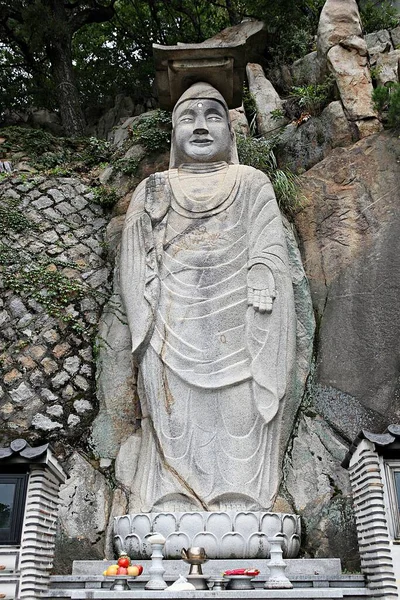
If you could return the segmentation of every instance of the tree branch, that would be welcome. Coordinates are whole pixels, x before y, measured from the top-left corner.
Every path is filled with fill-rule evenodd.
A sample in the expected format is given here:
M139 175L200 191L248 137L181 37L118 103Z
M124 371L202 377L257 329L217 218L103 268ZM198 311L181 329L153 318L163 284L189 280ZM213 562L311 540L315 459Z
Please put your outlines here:
M112 19L115 13L115 9L114 7L116 0L111 0L108 6L103 6L94 1L91 8L87 8L75 13L69 17L69 23L72 32L75 32L85 25L92 23L99 23L108 21ZM76 6L79 3L75 3ZM66 8L68 8L67 4Z

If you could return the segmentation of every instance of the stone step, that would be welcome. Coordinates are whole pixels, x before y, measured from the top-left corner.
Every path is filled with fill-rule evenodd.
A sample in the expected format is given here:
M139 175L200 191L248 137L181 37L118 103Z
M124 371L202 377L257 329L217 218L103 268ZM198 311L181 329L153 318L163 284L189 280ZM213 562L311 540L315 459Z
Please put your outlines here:
M365 584L364 576L360 575L337 575L333 576L317 575L291 575L290 579L294 587L299 588L324 588L328 587L337 588L363 588ZM114 577L74 575L68 576L52 576L50 579L50 587L52 590L59 589L92 589L109 588L114 581ZM130 586L137 589L142 589L150 577L143 575L136 578L127 578ZM261 588L268 577L260 575L252 581L256 588ZM166 574L165 581L170 585L177 577Z
M340 599L351 600L358 600L369 597L369 591L365 588L332 588L318 588L283 590L270 590L258 589L246 591L187 591L183 592L149 591L142 589L126 591L114 591L103 589L80 589L70 590L67 595L64 590L52 590L41 598L48 600L152 600L206 600L210 599L225 600L332 600Z
M292 575L291 580L294 590L264 590L263 586L267 576L259 576L253 580L256 589L248 592L243 596L243 592L226 591L222 592L205 591L185 592L183 598L205 599L210 598L228 598L232 600L236 597L254 599L261 598L270 599L277 598L300 599L327 598L346 598L346 600L355 600L368 596L368 591L365 587L365 581L363 575L341 575L337 576L309 575ZM115 600L119 597L129 599L155 599L154 592L143 590L149 576L141 576L137 578L127 578L132 590L121 592L111 592L109 588L114 582L114 577L70 575L72 576L52 576L50 582L50 591L42 597L48 600L70 600L82 598L109 598ZM159 599L176 597L176 593L166 591L156 593L162 594ZM175 580L176 576L165 576L166 583L170 584ZM114 594L123 594L118 597Z

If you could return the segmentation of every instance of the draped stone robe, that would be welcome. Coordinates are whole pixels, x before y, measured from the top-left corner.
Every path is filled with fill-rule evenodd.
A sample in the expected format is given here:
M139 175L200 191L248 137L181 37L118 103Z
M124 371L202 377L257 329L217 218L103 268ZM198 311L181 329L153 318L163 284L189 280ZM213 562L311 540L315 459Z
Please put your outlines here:
M143 436L133 494L142 511L171 510L270 509L279 485L279 431L284 412L284 397L293 362L295 341L293 295L284 234L278 207L269 180L263 173L247 166L229 165L223 185L224 192L197 199L188 198L181 190L177 169L151 176L137 188L128 211L121 244L120 287L132 338L133 357L139 368L138 388L143 416ZM247 304L247 273L254 264L264 264L273 274L276 293L272 313L260 313Z

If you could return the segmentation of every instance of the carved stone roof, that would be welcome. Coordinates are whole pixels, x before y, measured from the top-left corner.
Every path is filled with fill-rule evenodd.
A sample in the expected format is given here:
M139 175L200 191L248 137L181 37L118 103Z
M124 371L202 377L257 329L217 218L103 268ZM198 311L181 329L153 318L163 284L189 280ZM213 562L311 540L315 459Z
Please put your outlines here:
M37 447L31 447L26 440L22 439L16 439L11 442L9 446L4 448L0 448L0 460L5 460L9 458L14 458L19 457L33 462L37 459L41 457L46 453L49 447L49 444L45 444L41 446Z
M245 75L245 67L252 57L253 51L257 49L262 54L266 41L266 28L263 22L248 20L237 25L226 29L215 36L198 44L179 43L174 46L165 46L153 43L153 50L156 72L156 84L160 107L171 111L179 98L193 83L200 82L209 83L221 93L230 109L239 107L242 102L243 83Z
M362 440L366 439L373 443L379 447L387 447L396 442L400 442L400 424L392 424L387 427L386 431L381 434L378 434L362 429L351 445L342 463L342 467L347 468L349 465L351 457Z

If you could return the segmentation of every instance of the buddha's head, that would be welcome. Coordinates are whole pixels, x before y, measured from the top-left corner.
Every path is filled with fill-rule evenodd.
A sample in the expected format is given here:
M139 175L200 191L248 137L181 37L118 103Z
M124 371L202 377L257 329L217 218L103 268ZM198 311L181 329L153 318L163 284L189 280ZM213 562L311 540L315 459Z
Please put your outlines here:
M180 98L175 106L172 117L173 128L171 154L171 167L177 167L184 163L208 163L220 161L224 161L228 163L237 162L234 158L236 155L234 137L230 123L228 108L224 99L218 91L207 83L196 83L189 88Z

